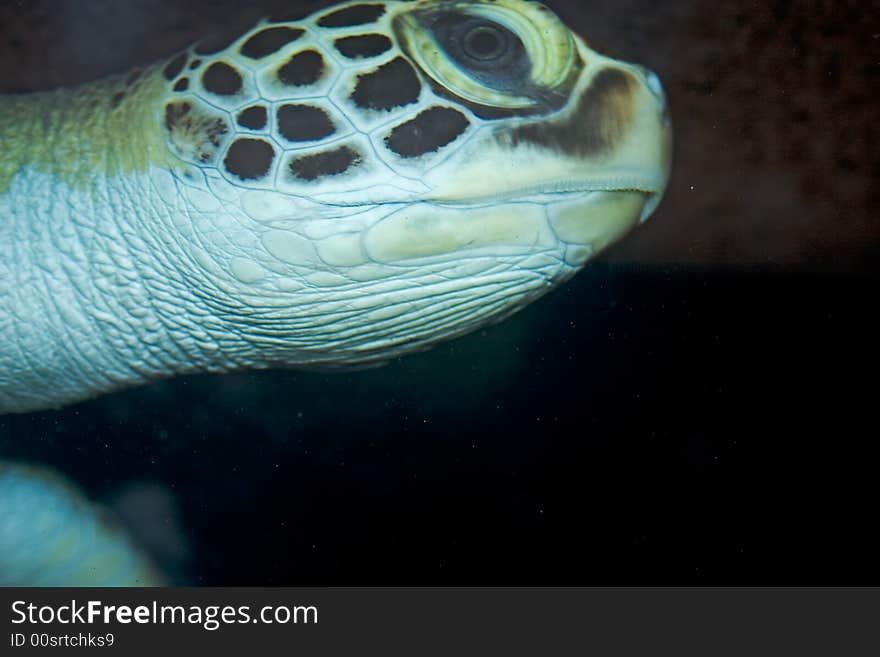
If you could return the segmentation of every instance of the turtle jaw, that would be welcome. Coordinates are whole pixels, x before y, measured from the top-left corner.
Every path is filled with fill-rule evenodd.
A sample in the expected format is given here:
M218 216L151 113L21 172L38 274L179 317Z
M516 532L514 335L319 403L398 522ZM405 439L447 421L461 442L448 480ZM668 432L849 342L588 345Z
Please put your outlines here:
M633 67L630 73L640 84L633 92L637 102L630 118L628 134L621 135L619 145L598 160L605 167L602 173L595 171L591 160L584 165L591 171L584 185L590 190L578 195L572 195L548 206L547 214L551 228L566 248L565 262L577 267L618 241L652 215L662 201L671 171L673 140L672 126L665 95L656 74L640 67Z
M657 193L629 190L591 192L555 202L547 205L547 215L550 226L557 238L565 247L565 260L570 266L582 266L586 261L615 243L641 222L656 204Z

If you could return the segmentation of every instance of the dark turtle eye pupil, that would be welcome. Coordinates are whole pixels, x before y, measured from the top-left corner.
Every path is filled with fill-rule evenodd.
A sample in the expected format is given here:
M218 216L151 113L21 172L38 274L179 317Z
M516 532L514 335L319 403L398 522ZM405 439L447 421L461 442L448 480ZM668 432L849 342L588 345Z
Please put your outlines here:
M513 92L527 84L531 76L532 66L527 49L519 36L504 25L479 16L469 15L463 11L433 11L424 19L424 27L430 30L437 44L448 59L448 64L482 86L497 91ZM468 3L461 1L443 0L443 4L465 7Z
M481 61L495 60L504 55L507 49L507 40L504 34L496 28L484 25L471 29L465 36L463 44L465 53L474 59Z

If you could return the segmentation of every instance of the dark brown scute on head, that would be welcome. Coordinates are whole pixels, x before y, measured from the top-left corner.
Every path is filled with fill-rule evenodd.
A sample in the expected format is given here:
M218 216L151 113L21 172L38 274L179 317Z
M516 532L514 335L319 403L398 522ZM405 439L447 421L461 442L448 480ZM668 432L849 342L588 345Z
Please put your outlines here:
M545 122L523 126L515 129L509 135L509 142L514 146L520 143L529 143L569 155L580 156L602 155L615 146L624 135L632 119L633 109L633 96L637 83L629 73L615 68L606 68L597 73L571 113L565 120L557 122Z
M333 28L345 27L361 25L374 22L380 18L385 12L385 5L377 4L362 4L342 9L324 16L318 22L318 26Z
M225 120L215 114L194 109L190 103L185 101L175 101L167 104L165 108L165 128L169 132L170 142L178 154L187 159L208 162L212 160L221 146L223 136L228 133L229 128Z
M126 95L124 91L118 91L112 96L111 101L111 108L115 109L121 104L124 99Z
M192 61L189 66L190 69L193 70L197 69L202 63L202 60L197 58Z
M260 59L276 52L283 47L301 37L305 33L302 29L283 26L264 29L249 38L240 48L241 54L253 59Z
M470 123L462 113L454 109L445 107L432 107L422 112L413 119L394 128L385 141L388 148L405 158L417 157L424 154L436 151L452 142L465 132Z
M278 129L282 136L287 140L292 142L320 140L334 133L336 128L324 109L306 105L296 105L288 104L280 107L277 113Z
M385 52L392 47L392 42L387 36L380 34L365 34L340 38L335 41L335 47L342 55L350 59L353 59L376 56Z
M385 110L407 105L417 101L421 90L421 85L418 77L410 64L400 56L380 67L376 71L359 76L355 89L352 95L352 99L357 106L370 109Z
M224 160L224 165L227 171L243 180L252 180L264 177L270 169L275 156L273 147L264 140L249 138L238 138L230 147Z
M220 146L222 136L228 132L228 127L225 121L220 118L212 118L205 120L202 124L202 132L207 142L216 148Z
M206 90L218 95L234 95L240 92L242 88L242 78L240 73L234 68L224 62L215 62L208 67L202 76L202 83Z
M237 117L237 123L243 127L255 130L260 130L266 127L267 121L267 111L266 107L257 105L245 109L240 112Z
M179 92L186 91L189 87L189 78L183 77L176 82L172 90Z
M320 79L324 71L324 62L322 56L316 50L306 50L293 56L278 70L277 74L279 81L286 85L293 86L304 86L313 84Z
M290 165L291 173L298 178L309 181L314 181L321 177L341 174L360 163L361 155L347 145L333 150L302 157L295 159Z
M174 129L183 118L188 115L192 108L189 102L171 102L166 105L165 110L165 128L170 131Z
M166 79L170 81L177 77L177 75L181 72L187 61L187 57L186 53L182 53L170 61L163 70L163 73Z

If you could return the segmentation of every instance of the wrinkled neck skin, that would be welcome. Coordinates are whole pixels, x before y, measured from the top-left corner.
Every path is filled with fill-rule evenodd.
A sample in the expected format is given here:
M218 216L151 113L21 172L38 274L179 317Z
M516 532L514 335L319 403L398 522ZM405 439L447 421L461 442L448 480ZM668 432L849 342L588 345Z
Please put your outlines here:
M78 88L0 98L0 138L5 148L0 160L0 413L55 407L123 384L147 380L167 362L181 360L183 353L176 345L165 316L170 310L151 297L151 288L161 288L163 297L178 307L181 291L172 289L165 274L147 256L168 239L160 225L169 212L152 201L150 172L162 159L158 128L149 118L158 108L156 82L149 73L140 83L137 95L113 107L114 94L125 90L124 80L115 78Z
M543 234L543 214L530 223L523 248L510 247L508 255L475 250L466 258L428 258L401 265L407 243L386 258L387 244L372 239L382 219L409 205L400 201L367 207L342 206L240 188L175 160L162 137L161 75L156 69L143 74L132 87L123 76L77 89L0 98L0 245L0 413L55 408L110 391L177 374L286 366L333 366L384 360L508 315L574 272L554 238ZM545 240L548 248L523 267L522 252L533 252L536 240ZM423 192L415 182L412 190L397 190L403 197ZM120 102L113 89L128 90Z

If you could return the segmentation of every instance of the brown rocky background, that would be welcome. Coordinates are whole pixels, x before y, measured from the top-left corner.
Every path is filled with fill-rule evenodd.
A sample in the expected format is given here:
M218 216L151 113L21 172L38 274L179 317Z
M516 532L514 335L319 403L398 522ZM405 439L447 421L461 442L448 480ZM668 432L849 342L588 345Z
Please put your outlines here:
M873 1L756 2L744 0L715 3L687 0L655 4L641 0L548 0L548 4L600 52L639 62L657 71L666 86L676 127L676 164L667 198L652 221L604 257L622 263L704 266L714 268L775 268L822 273L865 274L873 271L880 247L879 194L875 181L880 113L877 90L880 79L880 3ZM264 15L321 6L328 2L202 0L8 0L0 4L0 92L29 91L82 82L161 58L210 33L240 29Z

